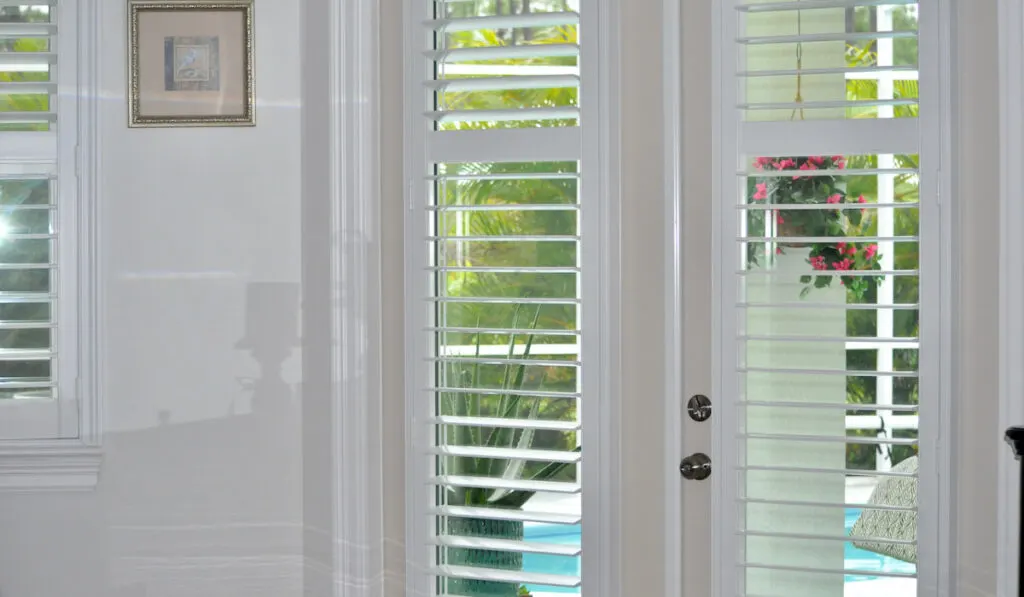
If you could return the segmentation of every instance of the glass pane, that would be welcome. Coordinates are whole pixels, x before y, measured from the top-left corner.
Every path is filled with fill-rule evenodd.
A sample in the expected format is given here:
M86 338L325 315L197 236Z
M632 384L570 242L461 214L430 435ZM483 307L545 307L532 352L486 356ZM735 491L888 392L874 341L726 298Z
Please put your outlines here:
M46 179L0 179L0 398L23 398L51 394L53 390L53 374L51 367L52 330L53 326L52 311L48 295L52 290L53 241L50 237L53 225L53 211L51 207L51 182Z
M740 55L741 86L740 94L744 119L754 121L871 118L916 118L918 113L918 11L916 2L892 5L776 11L742 12Z
M438 562L450 566L564 575L565 586L463 579L440 579L439 590L450 595L517 597L526 593L579 593L581 533L578 464L580 449L579 418L580 379L578 166L574 163L483 164L438 164L436 194L428 235L437 273L434 343L437 357L435 411L441 422L436 435L438 476L478 479L474 482L455 480L440 485L437 506L476 508L438 517ZM541 488L499 488L479 479L550 484ZM529 550L502 541L525 542L532 546ZM475 546L465 541L491 542Z
M444 56L436 64L435 80L451 83L440 87L435 96L436 109L445 112L496 110L515 110L521 112L505 117L479 120L471 115L463 115L468 121L444 121L438 124L441 130L492 128L513 128L525 126L577 126L578 114L572 109L578 106L579 94L578 24L572 13L579 11L579 0L510 0L506 2L476 0L439 3L438 13L442 18L459 19L508 16L522 18L501 23L485 22L476 27L462 26L445 28L437 38L437 48ZM464 54L473 49L484 51ZM571 110L554 112L558 108Z
M56 89L51 88L53 62L46 55L54 49L51 41L56 32L49 5L28 4L20 6L0 6L0 131L47 131L52 125L48 116L13 116L12 112L48 113L51 109L51 98ZM4 31L3 24L16 24Z
M917 155L823 155L815 156L755 156L743 171L736 224L740 282L738 299L739 349L737 367L744 410L741 423L743 473L740 482L747 592L772 597L797 594L832 596L897 597L916 595L918 371L919 183Z

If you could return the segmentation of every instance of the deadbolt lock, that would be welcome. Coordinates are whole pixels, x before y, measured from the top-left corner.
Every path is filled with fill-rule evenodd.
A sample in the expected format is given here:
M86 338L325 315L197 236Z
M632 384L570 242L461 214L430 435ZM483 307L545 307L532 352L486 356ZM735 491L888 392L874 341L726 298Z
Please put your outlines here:
M711 417L712 409L710 400L706 395L698 394L691 397L687 404L687 412L691 419L698 422L702 422L706 421Z

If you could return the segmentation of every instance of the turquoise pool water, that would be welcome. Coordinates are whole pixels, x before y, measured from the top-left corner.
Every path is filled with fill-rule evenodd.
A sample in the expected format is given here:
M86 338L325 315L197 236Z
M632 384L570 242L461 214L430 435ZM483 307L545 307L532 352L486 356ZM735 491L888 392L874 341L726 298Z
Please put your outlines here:
M916 566L895 559L855 548L852 543L845 543L845 568L849 569L879 572L913 573ZM580 526L539 524L528 523L525 528L525 540L566 545L579 545L581 540ZM524 554L523 571L542 573L569 575L579 575L580 562L578 557L572 557L531 554ZM578 593L579 589L539 586L528 588L532 591L554 593ZM848 533L859 516L860 509L848 509L845 513L845 526ZM845 582L855 582L871 580L878 578L874 576L848 576Z

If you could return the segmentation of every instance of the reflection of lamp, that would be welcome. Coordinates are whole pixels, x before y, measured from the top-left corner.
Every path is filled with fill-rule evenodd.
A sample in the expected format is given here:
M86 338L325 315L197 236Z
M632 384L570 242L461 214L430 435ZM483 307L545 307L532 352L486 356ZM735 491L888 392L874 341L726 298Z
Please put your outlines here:
M281 367L291 350L299 345L299 285L294 283L259 282L248 284L246 296L245 336L236 344L236 348L249 351L261 367L262 377L254 382L252 399L253 411L262 410L271 405L289 403L291 396L291 389L281 377Z

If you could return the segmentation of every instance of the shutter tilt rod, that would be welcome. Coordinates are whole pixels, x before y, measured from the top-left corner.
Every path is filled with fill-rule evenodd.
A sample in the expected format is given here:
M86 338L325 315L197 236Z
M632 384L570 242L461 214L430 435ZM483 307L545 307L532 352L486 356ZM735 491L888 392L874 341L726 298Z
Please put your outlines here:
M1018 536L1019 540L1018 547L1018 596L1024 597L1024 461L1022 461L1020 507L1020 528ZM1010 445L1017 460L1021 460L1024 453L1024 427L1009 427L1005 434L1005 439Z

